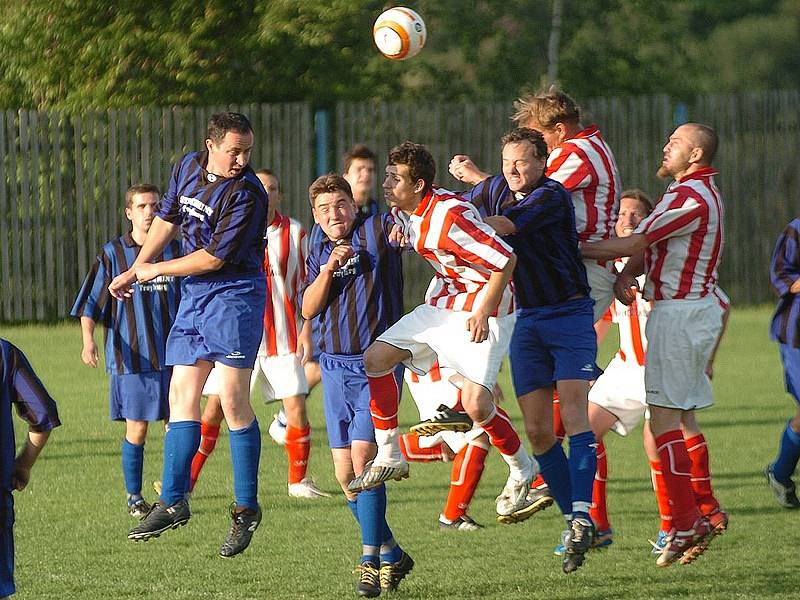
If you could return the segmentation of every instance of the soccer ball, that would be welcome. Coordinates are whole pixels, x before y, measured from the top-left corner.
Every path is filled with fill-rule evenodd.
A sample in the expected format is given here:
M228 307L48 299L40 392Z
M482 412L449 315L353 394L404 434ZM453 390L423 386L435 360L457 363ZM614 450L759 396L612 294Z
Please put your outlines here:
M413 57L424 47L426 40L426 27L422 18L414 11L405 7L394 7L383 12L377 19L373 27L373 38L377 47L384 56L393 60L403 60Z

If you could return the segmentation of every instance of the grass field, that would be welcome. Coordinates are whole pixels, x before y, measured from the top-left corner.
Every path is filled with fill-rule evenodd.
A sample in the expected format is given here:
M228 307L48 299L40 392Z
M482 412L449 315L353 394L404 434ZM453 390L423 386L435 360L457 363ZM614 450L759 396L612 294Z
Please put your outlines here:
M554 507L519 526L495 525L493 500L505 481L507 470L493 451L470 513L488 528L476 533L439 532L435 524L447 491L450 464L413 464L410 480L389 484L389 519L397 538L418 564L396 594L396 598L543 598L553 599L628 598L796 598L797 536L800 513L778 508L762 479L761 468L773 457L782 426L794 407L784 391L777 349L768 338L769 309L735 309L717 361L715 380L716 406L699 416L709 441L717 494L731 518L730 528L695 565L656 569L647 540L657 534L658 518L639 430L624 439L610 433L607 440L610 463L609 503L615 538L610 550L591 553L583 568L567 577L552 552L564 523ZM58 403L63 424L53 435L25 492L16 495L17 582L19 599L102 599L110 598L207 599L355 598L353 569L361 552L356 525L341 496L317 502L288 499L286 492L286 453L265 434L276 405L256 407L264 434L260 494L265 518L248 552L230 561L216 556L228 526L227 510L232 488L227 436L223 436L197 487L192 502L194 516L187 526L147 543L132 543L125 538L133 522L126 512L120 464L121 425L108 420L106 377L102 370L91 370L80 363L78 325L71 323L48 327L3 327L0 334L23 348ZM325 437L318 391L309 400L315 435L310 469L321 488L337 490ZM147 444L145 477L148 482L160 476L162 434L157 428ZM415 422L413 403L404 401L400 419L405 426ZM511 400L505 404L519 426L519 410ZM614 340L609 340L601 353L607 361ZM512 398L506 369L501 383Z

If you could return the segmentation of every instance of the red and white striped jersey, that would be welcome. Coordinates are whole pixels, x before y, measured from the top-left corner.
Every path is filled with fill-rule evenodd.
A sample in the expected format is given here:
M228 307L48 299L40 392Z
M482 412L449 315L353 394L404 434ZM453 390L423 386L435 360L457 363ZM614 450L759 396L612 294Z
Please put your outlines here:
M264 259L264 267L267 284L267 296L263 323L264 331L258 355L274 356L296 353L298 337L302 327L302 318L299 303L299 291L304 280L307 251L307 239L305 230L299 222L289 217L276 212L275 217L268 227L266 235L268 241Z
M406 235L415 250L430 263L436 272L426 293L425 302L436 307L457 311L471 311L480 304L485 294L485 286L493 272L502 271L514 252L482 219L476 207L447 190L436 188L423 198L406 226ZM513 289L509 281L495 312L491 316L504 316L514 312Z
M575 212L577 230L579 242L604 240L613 236L614 226L619 208L619 197L621 190L619 173L614 156L596 126L592 125L578 133L575 137L565 141L551 153L547 161L546 176L560 182L571 194Z
M610 308L611 320L618 325L620 347L617 354L621 360L644 367L646 357L647 341L645 334L646 321L651 310L651 305L637 290L635 299L630 305L626 305L615 299ZM618 272L623 269L627 259L616 261L615 266ZM637 278L641 288L645 280L643 275Z
M721 197L712 177L717 173L713 169L706 167L670 184L651 214L640 223L635 233L645 234L650 245L645 252L645 269L647 276L645 287L645 296L652 301L671 299L699 299L715 291L717 284L717 271L723 247L723 207Z

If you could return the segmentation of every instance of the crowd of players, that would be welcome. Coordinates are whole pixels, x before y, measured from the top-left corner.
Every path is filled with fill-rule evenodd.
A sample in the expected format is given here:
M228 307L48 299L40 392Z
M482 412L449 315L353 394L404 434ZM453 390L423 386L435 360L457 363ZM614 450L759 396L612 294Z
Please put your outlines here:
M443 530L474 531L483 528L467 514L491 445L509 466L508 480L495 501L499 524L521 522L556 502L567 524L557 548L566 574L581 567L588 551L614 542L606 503L607 458L602 436L612 430L624 436L645 419L644 440L662 523L653 546L657 566L693 562L728 525L728 518L712 492L708 447L694 413L713 404L710 379L729 304L716 279L723 248L723 205L712 167L719 139L709 126L683 123L668 137L659 174L671 182L656 204L638 189L623 191L613 154L595 126L583 126L577 104L565 93L553 90L520 98L513 119L517 126L500 140L502 174L490 175L461 153L453 156L448 171L470 189L452 192L436 186L436 165L426 147L408 141L390 150L382 186L387 212L370 196L377 164L371 151L358 145L345 157L344 176L329 173L311 183L309 197L315 224L308 236L300 223L280 212L282 193L276 174L248 166L254 133L245 115L223 112L210 118L205 151L189 153L174 166L166 195L150 184L130 187L124 203L132 231L105 245L86 278L71 312L81 323L83 363L97 367L96 324L104 325L111 419L126 422L121 452L128 513L140 520L127 537L147 541L190 520L189 498L225 420L229 431L235 500L220 556L232 557L246 549L263 516L257 496L261 433L249 396L255 389L283 406L268 430L288 453L288 495L312 500L328 497L307 474L312 435L306 409L308 391L321 380L327 432L335 473L362 535L357 594L370 598L395 589L415 565L386 522L386 481L408 478L410 461L453 461L450 490L438 524ZM4 436L11 401L21 405L32 431L18 459L4 451L4 507L11 507L10 487L23 488L49 430L59 424L56 407L19 350L2 342ZM780 344L790 393L800 390L796 298L800 265L797 221L782 236L773 259L773 282L783 298L771 331ZM799 506L791 477L800 456L800 410L784 431L778 458L764 472L780 504ZM142 491L145 441L150 421L168 420L158 501L149 505ZM436 272L421 304L403 316L402 256L411 250L424 257ZM532 456L498 401L497 375L507 355ZM620 350L603 373L595 364L598 340L613 321L620 326ZM397 415L404 374L422 420L405 435L399 431ZM10 526L3 528L6 563L0 597L13 593L13 550ZM209 398L201 416L201 395Z

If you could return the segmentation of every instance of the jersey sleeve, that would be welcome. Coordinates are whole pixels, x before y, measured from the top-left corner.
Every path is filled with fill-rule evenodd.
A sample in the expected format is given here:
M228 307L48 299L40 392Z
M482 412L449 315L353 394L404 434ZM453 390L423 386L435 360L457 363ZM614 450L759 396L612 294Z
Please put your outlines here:
M104 251L95 260L81 287L70 313L73 318L87 317L98 323L102 323L108 327L111 319L111 297L107 287L111 281L111 265L108 257Z
M634 233L645 235L649 244L654 244L664 239L688 234L698 229L702 220L708 213L708 206L690 195L682 197L677 191L665 195L652 214L640 223Z
M772 255L770 266L770 279L778 295L782 297L790 293L791 286L800 276L800 235L797 228L798 222L793 222L788 225L778 239Z
M231 194L230 198L221 209L216 221L210 240L205 249L210 254L228 263L238 264L241 260L240 254L246 241L251 240L257 233L261 225L256 217L258 213L257 207L258 199L256 192L243 188Z
M44 432L49 431L61 424L58 414L57 406L34 371L27 358L18 348L8 343L9 351L7 355L10 359L12 401L20 417L27 422L31 430L37 432Z
M545 176L560 182L569 192L588 187L592 184L592 173L588 159L577 146L568 143L553 151L548 160Z
M443 232L444 250L450 252L457 258L494 272L503 270L513 254L511 247L499 238L494 230L481 219L475 208L463 202L461 205L450 209L446 217L446 223Z

